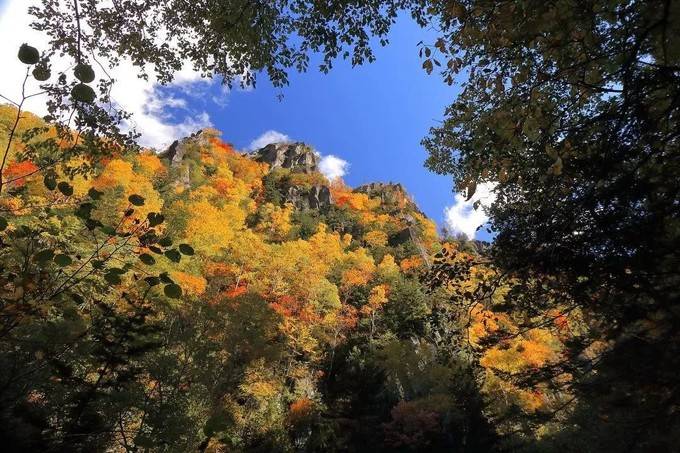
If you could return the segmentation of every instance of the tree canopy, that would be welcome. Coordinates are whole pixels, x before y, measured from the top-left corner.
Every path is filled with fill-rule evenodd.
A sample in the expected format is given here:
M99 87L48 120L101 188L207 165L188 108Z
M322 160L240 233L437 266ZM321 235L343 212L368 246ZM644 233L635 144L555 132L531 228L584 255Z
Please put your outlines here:
M430 154L427 164L435 172L453 174L459 188L472 192L478 184L493 184L498 199L490 208L491 228L497 233L493 249L494 263L523 281L510 305L511 309L548 314L558 299L587 313L590 332L574 345L561 371L582 377L573 383L583 391L583 398L595 400L592 409L607 417L604 423L589 426L596 433L609 432L621 450L667 450L675 438L678 426L672 415L677 399L676 359L680 229L678 125L680 103L679 4L674 1L609 1L505 2L455 1L442 6L443 33L432 56L446 62L441 76L449 80L462 70L467 77L462 94L447 110L444 125L434 128L424 142ZM607 351L582 362L583 354L596 341L609 341ZM624 434L619 425L629 426Z

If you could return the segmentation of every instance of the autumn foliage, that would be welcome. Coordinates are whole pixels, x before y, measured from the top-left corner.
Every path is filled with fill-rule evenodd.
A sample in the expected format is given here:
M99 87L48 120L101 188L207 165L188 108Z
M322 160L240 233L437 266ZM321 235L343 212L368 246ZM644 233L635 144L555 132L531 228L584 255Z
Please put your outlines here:
M59 184L41 176L37 165L12 153L2 177L12 182L0 200L8 213L5 233L23 239L24 229L40 231L29 248L16 248L16 264L22 253L53 247L27 259L41 265L22 280L5 280L3 313L29 328L16 333L30 339L41 335L26 367L62 355L48 340L51 324L74 315L77 320L59 329L83 350L112 341L128 342L125 348L101 353L73 371L86 390L93 376L101 376L94 390L98 400L81 404L101 412L100 428L116 418L110 428L117 442L130 442L128 433L135 433L137 446L169 438L191 450L200 444L218 451L276 441L291 452L294 446L328 442L347 429L346 418L365 425L375 436L367 441L362 426L351 425L346 445L409 450L451 447L451 433L464 428L460 420L484 415L460 412L474 400L492 418L519 410L529 415L548 411L566 395L544 387L525 388L515 381L525 373L557 364L574 322L569 313L555 312L552 325L523 332L519 319L494 309L508 291L499 286L487 306L456 303L457 294L475 292L496 274L476 256L438 238L434 223L424 216L399 185L381 185L355 190L338 180L329 183L321 174L269 169L220 140L218 131L208 130L188 144L180 162L148 151L113 155L92 163L90 173L55 174ZM59 365L49 366L45 375L31 382L22 400L56 413L63 401L80 401L81 393L72 393ZM86 270L84 280L68 292L68 303L35 304L35 309L22 315L21 301L52 279L47 269L59 280ZM315 211L305 209L267 189L273 177L279 189L329 186L332 203ZM470 269L464 280L427 280L436 267L461 266ZM477 373L485 378L473 397L461 382L472 378L461 352L476 358ZM44 419L58 437L81 422L80 416ZM105 404L107 386L119 386L131 403ZM45 224L37 214L44 205L54 213ZM78 353L68 358L71 367L83 358ZM487 345L489 338L502 338L493 348ZM91 316L90 300L102 315ZM116 328L138 333L121 335ZM510 428L499 422L498 432Z

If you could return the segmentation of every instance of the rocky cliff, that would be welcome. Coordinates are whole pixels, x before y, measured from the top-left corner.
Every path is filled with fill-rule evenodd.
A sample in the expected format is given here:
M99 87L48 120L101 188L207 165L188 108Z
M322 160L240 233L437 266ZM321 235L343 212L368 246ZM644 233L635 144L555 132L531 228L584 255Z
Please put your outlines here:
M319 170L320 155L311 147L301 142L295 143L272 143L247 155L254 160L270 164L270 173L280 171L310 175L310 179L314 183L303 185L296 185L291 180L296 178L287 178L283 176L277 180L277 188L285 200L291 203L298 209L304 210L306 209L323 210L332 204L331 192L324 178L320 177ZM314 174L319 178L313 178Z
M373 198L380 198L382 204L388 207L393 207L394 210L404 210L405 208L422 214L410 195L406 191L400 183L390 183L374 182L354 188L354 191L358 193L364 193Z
M218 137L220 133L213 129L208 128L206 129L200 130L189 136L179 140L174 141L168 148L158 156L162 159L169 159L171 166L176 167L182 162L187 151L193 147L197 147L206 146L209 142L211 138Z
M329 181L319 173L320 156L311 146L300 142L294 143L274 143L244 155L249 158L269 165L269 173L263 178L265 198L277 204L292 203L297 210L304 211L308 210L324 212L334 204ZM379 211L397 220L402 229L390 231L389 240L390 246L398 247L407 243L412 243L425 263L430 264L429 255L421 240L422 219L426 218L401 184L375 182L360 186L350 191L359 194L366 194L371 200L380 199ZM191 151L202 147L216 137L216 131L206 129L173 143L160 157L170 161L170 166L183 170L182 161L191 155ZM178 174L186 187L189 179L188 168Z
M307 145L298 141L297 143L273 143L251 153L250 157L256 161L269 163L271 171L277 168L283 168L306 173L317 172L320 158L317 152Z

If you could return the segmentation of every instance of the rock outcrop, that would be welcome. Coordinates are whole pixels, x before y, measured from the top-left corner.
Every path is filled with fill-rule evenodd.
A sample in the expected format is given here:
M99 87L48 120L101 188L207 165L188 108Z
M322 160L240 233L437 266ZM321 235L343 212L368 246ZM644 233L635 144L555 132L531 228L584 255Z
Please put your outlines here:
M411 197L400 183L389 183L375 182L360 186L354 189L354 192L367 194L370 198L380 198L382 204L386 206L391 206L397 210L403 211L405 209L423 214Z
M195 146L199 147L203 146L207 146L211 138L217 137L220 133L213 129L208 128L206 129L200 130L193 134L180 140L175 141L164 151L159 154L159 158L169 160L172 167L178 166L182 161L186 153L190 147Z
M318 166L320 158L318 154L309 146L300 142L295 143L272 143L248 155L256 161L268 163L271 169L280 168L284 168L302 172L309 173L318 171Z
M272 143L248 155L249 157L259 162L270 164L270 171L281 168L289 170L294 173L303 173L307 174L318 173L318 169L320 158L319 154L306 144L299 142L295 143ZM282 194L287 202L291 202L297 209L306 210L304 209L322 210L333 204L330 189L327 185L318 184L310 187L292 186L282 188Z
M219 137L220 132L214 129L209 128L200 130L193 134L180 140L175 141L164 151L159 154L159 158L169 160L171 169L177 169L177 180L186 188L191 187L190 176L188 167L180 168L185 156L192 148L195 149L206 146L209 144L211 138Z
M372 197L379 196L384 201L389 201L386 199L398 193L402 194L406 194L406 191L400 183L392 183L372 182L374 183L365 184L354 189L355 192L365 193Z
M290 187L286 196L287 201L290 201L296 208L304 210L307 209L322 210L328 207L332 204L332 198L330 190L328 186L318 185L320 186L313 186L309 189L297 187Z

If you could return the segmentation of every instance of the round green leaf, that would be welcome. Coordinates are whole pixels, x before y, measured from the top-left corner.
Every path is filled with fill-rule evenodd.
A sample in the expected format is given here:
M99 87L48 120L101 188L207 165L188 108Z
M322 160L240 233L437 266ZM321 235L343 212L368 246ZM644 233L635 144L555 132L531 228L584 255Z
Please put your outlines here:
M147 215L148 222L149 220L149 225L150 227L154 227L163 223L164 221L164 216L161 214L152 212Z
M90 231L91 231L98 227L102 227L104 225L99 221L88 218L88 219L85 220L86 226Z
M41 263L45 263L53 259L54 257L54 252L48 248L37 253L33 256L34 261Z
M58 266L63 267L67 266L73 263L71 257L65 254L58 254L54 256L53 260Z
M32 73L34 77L37 81L44 81L48 80L51 76L51 72L49 68L43 65L38 65L33 69Z
M112 272L110 271L104 275L104 279L110 284L113 285L117 285L121 283L121 281L120 274L116 272Z
M142 196L135 194L128 196L129 201L132 205L136 206L140 206L144 205L145 200Z
M94 90L89 86L83 83L79 83L72 88L71 95L74 100L86 103L92 103L96 98L96 94Z
M83 219L89 219L91 215L92 209L93 211L94 207L91 203L82 203L75 211L75 215Z
M167 297L171 298L176 299L180 298L182 294L182 291L179 285L172 283L171 284L167 284L164 288L164 293Z
M176 250L174 249L170 249L172 250L168 250L165 252L165 256L172 261L176 263L180 262L181 258L181 254Z
M95 74L93 68L88 64L77 64L74 70L74 74L77 79L84 83L91 83L95 78Z
M18 53L18 57L21 62L28 65L32 65L38 63L40 56L39 51L35 48L25 43L20 46L20 48Z
M167 272L164 272L159 275L159 277L162 282L169 284L174 283L174 282L169 276Z
M154 265L156 261L155 260L151 255L144 253L139 256L140 261L147 265Z
M94 188L90 188L88 191L88 194L91 199L96 200L100 199L103 194L104 193L99 191Z
M57 183L55 177L51 175L46 175L43 180L45 187L49 190L51 191L57 188Z
M180 244L179 246L179 250L182 254L190 256L194 255L194 250L190 245L186 244Z
M105 225L100 228L102 232L110 236L112 236L116 234L116 229L113 227L109 225Z
M64 181L62 181L58 183L57 187L60 192L64 195L67 196L71 196L73 193L73 187L68 183Z
M161 282L160 278L153 276L148 277L144 278L145 282L150 286L156 286L160 284Z

